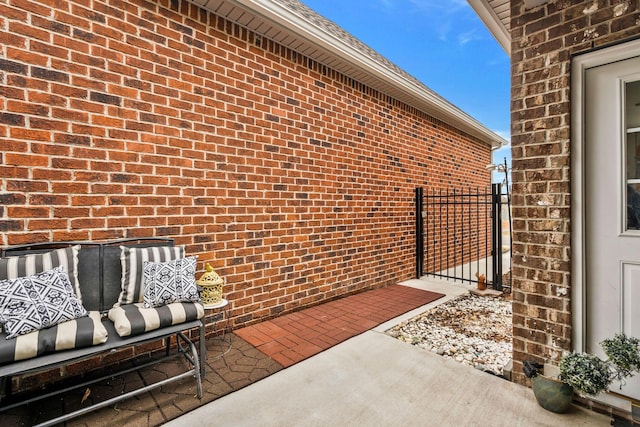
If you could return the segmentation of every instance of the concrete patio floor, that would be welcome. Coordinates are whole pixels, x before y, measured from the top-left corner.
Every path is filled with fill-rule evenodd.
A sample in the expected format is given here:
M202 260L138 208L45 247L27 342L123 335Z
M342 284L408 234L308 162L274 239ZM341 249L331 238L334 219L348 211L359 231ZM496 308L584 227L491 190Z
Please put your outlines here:
M392 338L383 332L402 321L412 317L435 305L466 292L468 287L435 280L415 280L404 284L447 294L444 298L402 315L234 393L230 394L170 422L168 426L375 426L611 426L610 418L575 405L568 414L555 414L540 408L530 389L433 354Z
M292 352L268 355L235 334L230 334L231 348L221 358L226 343L214 338L207 339L208 354L203 399L195 399L195 385L191 379L176 383L94 412L66 423L67 426L155 426L165 424L172 426L281 426L369 425L472 426L553 426L566 425L599 426L610 425L610 418L576 406L570 414L559 415L548 412L538 406L530 389L427 352L387 336L383 332L399 323L468 291L469 286L435 279L407 281L395 289L396 297L379 290L366 292L339 300L342 307L357 313L358 305L363 316L377 317L372 324L362 323L363 330L354 329L341 337L347 341L303 355L297 360L281 357ZM183 369L182 363L173 360L94 387L89 399L110 397L134 385L165 377L172 372ZM76 407L82 396L70 394L63 399L49 401L35 407L0 415L0 427L31 425L66 408ZM327 303L313 308L313 316L336 316L336 304ZM444 297L424 305L415 305L428 294L419 290L444 293ZM415 299L414 308L402 306L401 294ZM271 340L261 339L272 350L280 329ZM335 323L335 334L344 333L345 323ZM384 304L385 296L397 299L393 304ZM385 312L385 307L396 306L395 311ZM325 339L333 332L324 330ZM276 324L287 325L281 318ZM253 341L250 333L245 337Z
M322 353L281 371L242 390L232 393L168 423L167 427L188 426L263 426L506 426L610 426L610 418L576 406L567 414L555 414L542 409L537 403L530 389L406 344L385 335L379 331L368 331Z

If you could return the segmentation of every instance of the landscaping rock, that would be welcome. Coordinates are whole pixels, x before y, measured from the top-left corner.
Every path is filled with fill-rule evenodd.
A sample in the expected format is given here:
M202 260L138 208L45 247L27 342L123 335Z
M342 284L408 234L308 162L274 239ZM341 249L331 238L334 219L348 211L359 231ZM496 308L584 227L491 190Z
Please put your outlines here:
M429 351L502 377L504 367L512 358L512 316L511 301L506 297L484 297L473 295L467 295L442 304L416 317L398 325L387 332L391 336Z

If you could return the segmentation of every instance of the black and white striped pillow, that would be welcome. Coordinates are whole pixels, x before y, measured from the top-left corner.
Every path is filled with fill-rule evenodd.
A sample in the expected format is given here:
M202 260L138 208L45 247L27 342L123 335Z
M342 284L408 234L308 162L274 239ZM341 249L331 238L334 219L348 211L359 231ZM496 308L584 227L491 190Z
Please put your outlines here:
M101 344L107 341L108 333L101 321L100 313L96 311L91 311L88 316L64 322L46 329L39 330L11 339L6 339L6 333L0 333L0 365L15 361L28 359L49 353L76 348L86 347Z
M113 308L109 310L108 317L114 324L115 329L119 336L123 337L137 335L149 331L194 320L201 319L204 315L204 308L201 303L187 302L177 302L154 308L145 308L143 303L128 304Z
M54 268L60 266L68 273L71 284L72 285L77 299L82 303L82 298L78 278L78 253L80 249L80 245L77 245L59 249L44 253L5 257L0 259L0 280L15 279L22 277L31 276Z
M121 293L114 307L126 304L138 303L143 301L144 286L143 269L145 261L156 262L165 262L183 258L185 253L184 246L160 246L144 248L136 248L121 246L121 260L122 272Z

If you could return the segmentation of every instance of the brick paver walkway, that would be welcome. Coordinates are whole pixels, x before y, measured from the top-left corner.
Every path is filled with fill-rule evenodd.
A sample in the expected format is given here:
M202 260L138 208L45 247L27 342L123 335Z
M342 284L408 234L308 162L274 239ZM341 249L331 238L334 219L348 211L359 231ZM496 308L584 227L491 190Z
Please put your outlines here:
M361 293L319 305L237 330L236 334L285 367L290 366L350 338L375 327L384 322L416 308L429 303L444 295L400 285L394 285L388 287Z

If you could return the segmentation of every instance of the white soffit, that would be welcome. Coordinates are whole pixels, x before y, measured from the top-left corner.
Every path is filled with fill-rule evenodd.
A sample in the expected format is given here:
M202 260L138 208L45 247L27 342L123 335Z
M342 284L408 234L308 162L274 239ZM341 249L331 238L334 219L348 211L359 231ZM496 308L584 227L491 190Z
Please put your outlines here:
M504 50L510 57L510 46L511 42L510 31L510 0L466 0L475 11Z
M251 30L352 78L357 81L410 105L497 148L507 144L506 140L484 126L476 120L438 95L416 79L332 22L314 12L297 0L188 0L190 2Z

